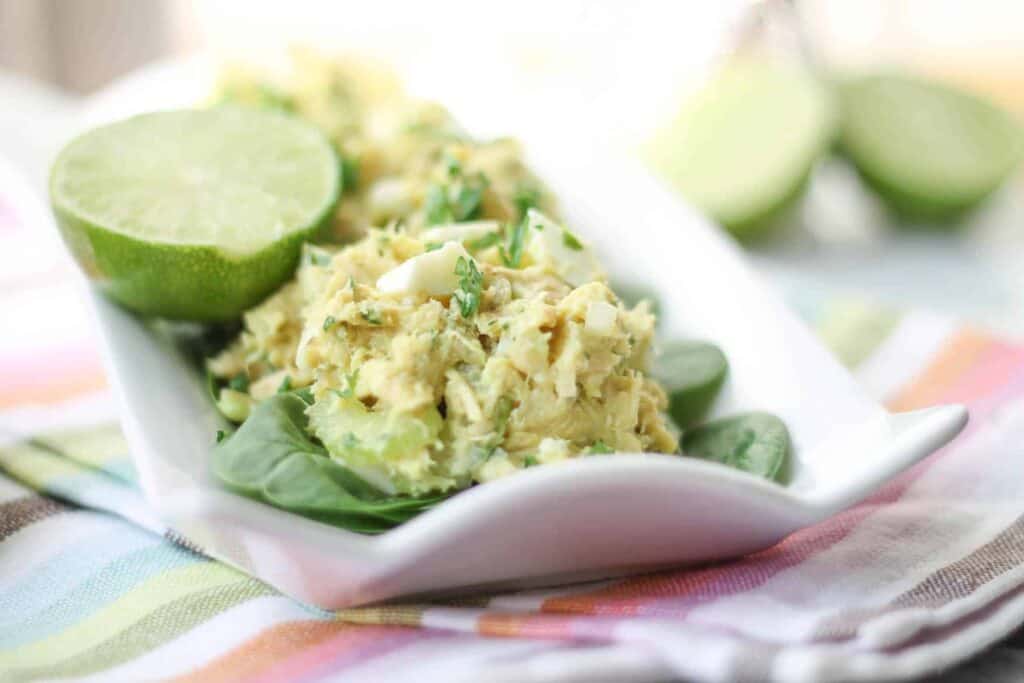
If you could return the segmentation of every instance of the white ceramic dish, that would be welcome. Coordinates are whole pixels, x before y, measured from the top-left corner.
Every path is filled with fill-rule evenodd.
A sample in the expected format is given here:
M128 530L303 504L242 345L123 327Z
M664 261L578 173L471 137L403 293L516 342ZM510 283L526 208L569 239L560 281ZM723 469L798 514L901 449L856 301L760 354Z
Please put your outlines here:
M944 406L894 416L868 397L814 337L746 267L739 251L708 223L631 161L602 159L586 148L525 136L531 162L560 197L570 225L595 243L615 280L642 283L658 291L664 314L662 335L708 337L723 347L731 363L731 377L715 409L717 414L759 409L775 412L789 424L795 447L791 484L784 488L722 467L687 458L655 455L590 458L537 468L459 494L433 510L378 538L341 530L225 492L212 481L207 468L215 433L222 425L199 380L170 347L133 316L90 292L144 495L167 522L214 554L300 599L330 609L417 594L436 594L485 587L534 585L618 575L672 565L730 558L761 549L864 498L889 478L951 439L967 421L963 406ZM135 111L192 102L209 81L205 65L191 62L160 67L132 78L95 102L87 118L92 123Z

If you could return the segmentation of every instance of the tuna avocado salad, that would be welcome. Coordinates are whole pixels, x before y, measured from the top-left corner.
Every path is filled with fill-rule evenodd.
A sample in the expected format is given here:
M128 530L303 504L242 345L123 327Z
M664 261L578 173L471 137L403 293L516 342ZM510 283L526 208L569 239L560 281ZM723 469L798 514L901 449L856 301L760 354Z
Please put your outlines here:
M781 480L790 447L785 425L771 414L753 413L704 422L728 372L726 358L714 344L690 340L657 340L653 301L625 303L608 279L582 225L566 225L549 190L528 169L514 140L474 140L438 105L410 100L389 79L353 66L306 57L293 82L282 87L238 71L226 75L214 104L261 110L313 124L337 152L340 198L315 238L300 244L294 276L242 314L233 334L204 360L217 409L236 427L218 434L211 470L226 487L276 506L358 532L379 534L462 490L541 465L605 454L681 454L721 463L773 480Z

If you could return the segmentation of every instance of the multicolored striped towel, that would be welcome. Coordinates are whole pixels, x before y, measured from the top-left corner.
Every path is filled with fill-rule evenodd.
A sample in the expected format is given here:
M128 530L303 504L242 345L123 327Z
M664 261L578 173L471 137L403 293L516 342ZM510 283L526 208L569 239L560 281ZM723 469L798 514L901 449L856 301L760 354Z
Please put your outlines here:
M325 613L296 603L249 577L189 550L187 539L173 537L149 512L133 484L131 463L79 303L67 281L69 272L29 230L22 210L0 197L0 467L0 680L17 681L72 677L82 680L304 681L326 677L348 681L476 681L763 680L896 679L947 668L1009 634L1024 618L1024 349L921 313L899 316L850 303L807 307L809 318L864 382L898 411L946 401L969 403L973 420L960 438L857 507L741 561L566 588L493 596L456 604L404 605Z

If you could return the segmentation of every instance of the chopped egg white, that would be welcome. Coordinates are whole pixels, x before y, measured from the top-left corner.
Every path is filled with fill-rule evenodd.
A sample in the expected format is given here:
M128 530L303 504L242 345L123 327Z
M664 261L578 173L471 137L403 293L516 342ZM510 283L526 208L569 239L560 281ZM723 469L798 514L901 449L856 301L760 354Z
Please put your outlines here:
M369 189L367 195L367 202L372 217L381 220L402 215L411 211L414 207L411 190L407 181L401 178L387 177L375 182Z
M576 236L568 232L566 228L535 209L530 209L527 213L528 228L527 232L528 240L526 252L534 263L548 268L575 288L589 281L604 279L604 273L591 248Z
M451 241L460 242L479 239L490 233L498 231L500 227L498 221L490 220L480 220L436 226L425 231L421 234L420 239L427 243L443 243Z
M585 329L590 332L601 335L608 335L614 333L617 316L617 307L609 303L602 301L595 301L588 304L585 320Z
M380 292L388 294L423 294L429 296L446 296L451 294L459 287L459 278L455 272L457 260L461 257L472 261L471 256L459 242L450 241L438 249L424 253L409 259L381 276L375 285Z

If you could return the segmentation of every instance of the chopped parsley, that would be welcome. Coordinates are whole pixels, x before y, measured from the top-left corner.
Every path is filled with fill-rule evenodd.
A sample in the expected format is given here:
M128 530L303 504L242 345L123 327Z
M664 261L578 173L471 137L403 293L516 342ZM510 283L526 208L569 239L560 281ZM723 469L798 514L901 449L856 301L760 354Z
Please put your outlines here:
M351 373L345 375L346 387L341 390L333 390L336 395L340 398L351 398L355 396L355 391L358 380L359 371L357 369Z
M424 206L426 217L426 223L429 225L434 225L452 222L454 218L448 203L447 191L447 187L443 185L432 184L427 190Z
M444 244L440 242L428 242L425 246L426 253L440 249Z
M360 312L361 317L366 321L372 325L382 325L382 319L379 311L375 308L368 308Z
M227 436L225 431L223 430L217 430L216 435L216 443L221 443L226 437Z
M277 394L288 392L292 390L292 383L291 379L289 375L285 375L284 379L279 386L277 390Z
M502 237L500 233L496 231L491 231L477 239L469 241L466 245L470 251L477 251L491 247L497 244L501 241Z
M228 383L228 387L236 391L243 392L248 391L250 384L250 378L246 372L242 371L231 378Z
M502 396L497 399L495 407L495 416L494 429L499 439L503 440L505 431L512 411L514 407L513 399L507 396Z
M525 456L524 461L524 467L528 468L531 467L536 466L540 464L538 460L534 455L530 454Z
M520 219L526 216L529 209L538 207L540 202L541 196L540 190L536 186L524 183L517 188L513 197L513 202L516 207Z
M499 247L500 255L505 266L511 268L517 268L521 265L522 254L524 246L524 239L527 227L527 223L525 219L506 226L505 235L505 244Z
M314 399L311 388L307 386L302 388L295 391L294 394L304 401L308 405L313 405Z
M454 178L462 174L462 167L460 161L450 154L445 154L445 162L447 170L449 176Z
M456 221L467 221L479 216L483 194L489 183L484 175L480 173L475 176L475 180L467 179L462 185L456 195L453 211Z
M459 278L459 288L452 294L459 305L463 318L468 318L475 314L479 307L483 282L483 275L478 269L474 260L459 256L457 260L454 272Z
M584 247L577 237L567 229L563 228L562 233L562 239L563 243L566 247L575 251L582 251Z
M425 218L428 225L435 225L472 220L478 217L481 209L483 194L490 183L484 174L478 173L468 177L459 177L451 184L433 184L428 187L424 203Z
M596 440L585 453L589 455L600 454L611 454L615 452L614 449L609 446L601 440Z
M326 331L328 330L337 322L335 317L329 315L324 319L323 326L323 330Z

